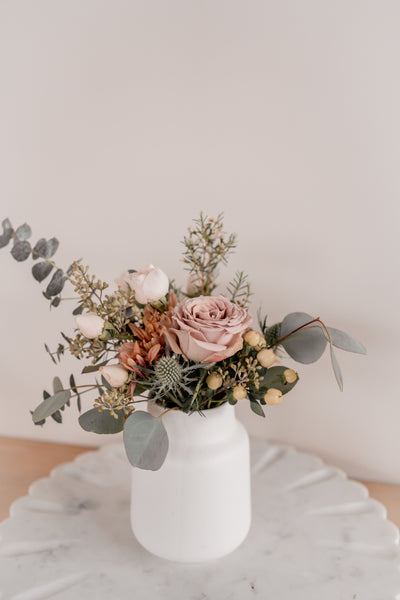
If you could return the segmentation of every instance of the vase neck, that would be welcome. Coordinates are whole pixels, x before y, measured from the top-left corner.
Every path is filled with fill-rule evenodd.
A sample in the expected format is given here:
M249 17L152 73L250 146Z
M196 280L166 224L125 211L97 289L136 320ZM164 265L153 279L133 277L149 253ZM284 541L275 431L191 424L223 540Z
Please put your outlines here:
M236 420L234 407L227 402L218 407L195 412L188 414L180 410L170 410L162 416L162 420L170 438L178 436L190 437L193 442L205 440L209 442L219 442L225 437L229 437L236 427ZM149 402L148 409L153 416L160 416L166 409L155 404Z

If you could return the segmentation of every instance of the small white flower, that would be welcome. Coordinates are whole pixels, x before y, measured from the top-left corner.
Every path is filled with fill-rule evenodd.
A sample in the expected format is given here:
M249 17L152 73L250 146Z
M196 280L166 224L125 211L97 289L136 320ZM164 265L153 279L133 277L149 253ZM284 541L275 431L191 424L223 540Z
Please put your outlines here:
M121 387L127 381L129 373L124 367L118 364L113 365L109 365L102 367L99 369L102 375L110 385L112 387Z
M167 294L169 287L169 280L166 274L159 268L152 265L149 266L141 270L133 272L125 271L117 281L120 287L128 286L135 291L136 300L141 304L145 304L158 301Z
M104 325L106 321L93 312L88 312L81 315L76 315L75 320L76 324L80 331L86 338L90 339L94 339L100 336L103 330Z

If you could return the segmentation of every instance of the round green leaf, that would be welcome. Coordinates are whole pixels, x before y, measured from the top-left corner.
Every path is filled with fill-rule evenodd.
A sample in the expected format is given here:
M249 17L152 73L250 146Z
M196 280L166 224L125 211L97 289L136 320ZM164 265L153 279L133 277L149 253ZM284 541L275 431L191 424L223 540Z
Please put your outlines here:
M276 366L268 369L265 375L260 381L260 389L257 397L263 397L266 392L269 388L277 389L281 391L283 395L287 393L292 390L297 383L299 379L298 377L294 382L290 383L287 382L284 376L284 371L288 368L284 366Z
M326 347L327 342L321 326L314 322L312 327L298 331L292 334L290 333L314 319L314 318L306 313L298 312L288 314L283 320L281 327L281 337L289 336L281 344L289 355L298 362L305 364L313 363L321 357Z
M158 470L163 464L167 454L169 445L168 436L161 419L143 411L134 411L128 418L125 423L124 430L124 442L127 455L131 464L142 469L151 470Z
M351 352L363 354L367 354L365 347L359 342L346 333L340 330L333 328L327 327L332 340L332 344L337 347L346 351Z
M9 242L13 235L14 231L10 222L8 218L2 221L3 233L4 234L0 235L0 248L6 246Z
M39 282L43 281L50 273L52 271L53 267L50 263L46 262L41 262L34 264L32 268L32 274L35 279Z
M32 233L30 226L26 223L24 223L24 224L18 227L14 235L17 240L21 241L26 240L30 238Z
M65 277L64 273L62 269L57 269L53 275L45 291L46 297L50 297L58 295L62 290L64 286L65 281Z
M79 423L84 430L100 434L112 434L117 433L123 430L124 423L123 418L123 411L115 411L117 415L117 418L111 415L109 411L105 410L100 410L97 408L93 408L79 416Z
M20 262L25 261L29 256L31 252L31 244L27 241L17 241L11 250L11 254L16 261Z

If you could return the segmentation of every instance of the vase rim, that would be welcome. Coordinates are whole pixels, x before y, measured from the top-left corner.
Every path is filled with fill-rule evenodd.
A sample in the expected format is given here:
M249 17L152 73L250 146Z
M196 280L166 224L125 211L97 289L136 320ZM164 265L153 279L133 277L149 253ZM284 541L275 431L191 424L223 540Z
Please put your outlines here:
M235 408L227 401L222 404L216 407L212 407L201 410L194 410L189 413L185 412L179 408L170 410L165 415L179 414L180 415L191 416L195 415L202 416L202 414L211 414L211 413L215 415L221 413L228 411ZM156 403L148 401L148 407L157 411L161 412L168 410L168 409Z

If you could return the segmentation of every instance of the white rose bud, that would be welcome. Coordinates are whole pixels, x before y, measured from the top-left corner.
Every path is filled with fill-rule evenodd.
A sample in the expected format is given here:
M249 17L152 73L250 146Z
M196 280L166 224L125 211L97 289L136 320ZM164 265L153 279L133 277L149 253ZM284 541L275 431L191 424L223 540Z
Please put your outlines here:
M94 312L88 312L81 315L76 315L75 320L76 324L80 331L86 338L90 339L94 339L100 336L102 333L105 321Z
M112 387L121 387L127 381L129 373L124 367L118 364L113 365L108 365L99 369L102 375L110 385Z
M141 304L145 304L157 301L164 297L167 293L169 288L169 280L167 276L160 268L149 265L147 268L130 274L128 283L135 292L136 299Z

